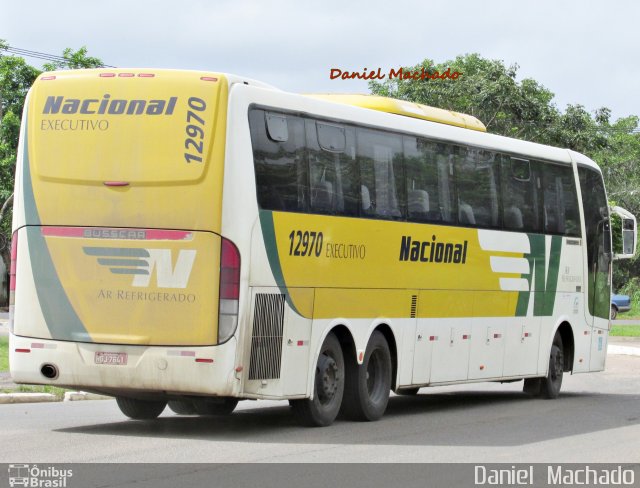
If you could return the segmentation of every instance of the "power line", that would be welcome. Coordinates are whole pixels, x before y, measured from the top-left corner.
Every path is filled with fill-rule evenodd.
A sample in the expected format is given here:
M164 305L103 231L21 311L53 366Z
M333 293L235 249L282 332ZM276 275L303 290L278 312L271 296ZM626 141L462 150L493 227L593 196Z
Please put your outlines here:
M58 62L68 65L69 64L69 60L63 56L59 56L51 54L19 48L12 46L8 46L2 50L12 54L49 61ZM107 64L101 64L101 67L111 68L115 68L115 66L105 65Z

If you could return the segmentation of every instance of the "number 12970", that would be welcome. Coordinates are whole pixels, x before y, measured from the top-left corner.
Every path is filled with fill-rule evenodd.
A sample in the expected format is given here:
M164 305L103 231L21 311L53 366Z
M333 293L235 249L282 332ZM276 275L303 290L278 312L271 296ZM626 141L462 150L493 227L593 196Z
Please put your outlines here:
M310 256L314 255L318 257L321 255L323 243L323 232L292 230L289 236L290 244L289 255L296 256Z
M202 99L195 97L191 97L188 101L189 108L186 120L187 124L185 130L187 137L185 140L185 149L190 152L185 152L184 156L187 163L196 162L202 162L203 158L205 127L205 120L197 113L206 111L206 102Z

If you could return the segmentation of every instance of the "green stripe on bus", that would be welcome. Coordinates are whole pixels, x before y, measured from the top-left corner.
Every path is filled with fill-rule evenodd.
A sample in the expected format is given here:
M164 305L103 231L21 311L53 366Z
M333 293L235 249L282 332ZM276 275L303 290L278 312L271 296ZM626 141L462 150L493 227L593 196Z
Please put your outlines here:
M288 304L296 313L300 314L291 299L289 293L287 293L287 288L280 263L275 233L275 228L273 220L273 212L265 210L260 210L259 215L264 242L267 255L271 270L277 285L281 292L285 297Z
M29 253L36 291L45 322L53 338L63 340L87 341L90 336L72 306L59 279L48 248L44 238L41 233L40 220L34 196L30 170L30 164L28 152L28 138L25 130L23 153L23 184L25 215L28 226L26 228Z

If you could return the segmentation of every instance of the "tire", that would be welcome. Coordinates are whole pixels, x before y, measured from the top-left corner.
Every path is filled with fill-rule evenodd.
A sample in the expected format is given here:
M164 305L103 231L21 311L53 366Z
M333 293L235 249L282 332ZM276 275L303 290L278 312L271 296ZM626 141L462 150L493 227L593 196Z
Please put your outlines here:
M123 414L128 417L135 420L149 420L157 418L163 411L167 405L167 401L149 401L136 399L125 397L116 397L117 404Z
M373 421L381 418L387 407L391 385L392 366L389 346L383 334L376 330L372 335L366 349L362 366L352 363L347 373L343 411L346 417L357 421Z
M550 353L549 368L548 374L545 378L541 378L540 389L540 394L543 398L550 399L555 399L559 395L562 383L564 367L564 353L562 339L559 333L557 331L552 344Z
M610 315L611 320L615 320L617 318L618 312L618 308L613 305L611 305L611 317Z
M395 391L396 395L409 396L414 396L418 394L419 388L415 387L416 388L408 388Z
M524 393L528 394L528 395L537 397L540 396L541 384L542 378L525 378L523 388Z
M196 410L194 405L192 401L188 400L172 400L168 402L168 407L175 413L179 415L192 415L196 414Z
M236 407L239 399L230 397L221 397L219 398L210 398L194 400L193 403L195 413L202 416L221 416L230 415Z
M341 408L345 385L345 364L342 349L340 343L335 335L331 333L326 338L322 346L318 359L315 372L313 399L291 400L290 404L301 425L315 427L327 426L333 423Z

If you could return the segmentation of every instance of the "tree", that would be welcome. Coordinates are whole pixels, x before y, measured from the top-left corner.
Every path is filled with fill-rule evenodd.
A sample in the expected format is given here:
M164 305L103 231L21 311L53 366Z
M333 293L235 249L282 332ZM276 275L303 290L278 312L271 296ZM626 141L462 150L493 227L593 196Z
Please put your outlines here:
M472 115L480 119L491 133L568 148L587 153L606 147L606 140L598 135L598 124L581 105L569 106L565 113L561 113L553 103L554 94L535 80L527 78L517 82L518 65L505 66L502 61L486 59L477 54L466 54L436 65L433 60L426 59L420 64L402 69L411 72L425 70L432 74L436 72L442 73L446 71L462 73L457 79L428 79L420 80L393 78L383 82L371 81L369 85L372 93L415 102ZM608 109L603 108L598 113L606 116Z
M502 61L485 59L476 54L468 54L436 65L433 60L425 59L421 64L402 69L409 72L425 70L432 74L436 71L441 73L448 70L462 74L458 79L432 79L418 80L393 78L382 82L371 81L369 85L374 94L406 100L473 115L481 120L490 132L530 140L540 140L539 127L530 122L537 121L547 125L553 122L557 116L557 110L550 103L554 95L548 90L534 80L528 78L519 84L516 80L518 65L506 67Z
M553 103L554 94L532 78L517 80L518 65L505 66L502 61L486 59L477 54L468 54L437 64L428 58L414 67L404 67L403 72L419 72L423 69L432 74L445 71L462 73L457 79L388 79L382 82L371 81L369 86L373 94L396 98L473 115L485 124L489 132L574 150L588 155L601 166L610 198L640 217L640 134L637 115L610 122L611 111L603 106L591 114L581 105L568 105L563 113ZM640 258L636 260L617 262L613 286L620 287L632 276L640 276Z
M11 240L11 223L9 217L12 200L17 151L21 120L25 98L31 86L37 77L42 71L32 66L28 65L22 57L2 55L8 46L5 40L0 40L0 203L0 251L8 270L9 258L7 243ZM103 65L100 59L87 56L87 47L82 47L76 51L68 48L63 51L64 62L59 61L43 65L44 71L48 71L69 68L88 68L99 67Z
M99 68L104 66L103 62L98 58L87 56L87 49L85 45L76 51L74 51L70 48L64 49L63 54L64 61L55 61L51 63L47 63L43 65L43 71L51 71L67 69L80 69Z

